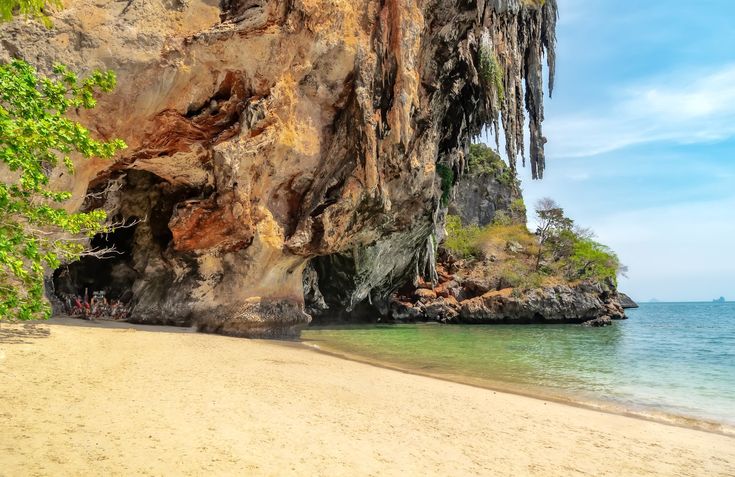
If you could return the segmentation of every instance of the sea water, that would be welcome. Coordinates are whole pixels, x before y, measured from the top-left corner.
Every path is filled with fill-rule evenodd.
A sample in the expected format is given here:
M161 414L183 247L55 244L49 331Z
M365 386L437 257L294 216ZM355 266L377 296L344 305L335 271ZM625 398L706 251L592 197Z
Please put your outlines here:
M577 325L380 325L306 329L303 334L304 342L321 349L404 370L487 387L534 395L544 398L569 400L589 405L614 405L615 409L651 417L664 416L724 424L731 432L735 423L735 302L723 303L649 303L627 312L629 319L605 328L590 328Z

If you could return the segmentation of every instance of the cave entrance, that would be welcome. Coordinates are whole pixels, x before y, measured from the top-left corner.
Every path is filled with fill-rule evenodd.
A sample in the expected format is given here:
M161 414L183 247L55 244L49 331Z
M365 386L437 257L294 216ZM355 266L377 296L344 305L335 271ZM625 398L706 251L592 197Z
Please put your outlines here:
M173 235L168 226L177 204L192 199L200 200L213 193L212 186L194 187L171 183L156 174L146 171L129 169L100 181L90 188L83 210L104 209L113 216L112 221L117 224L123 223L108 234L97 234L91 241L91 250L115 249L101 257L89 255L69 264L63 265L54 272L49 288L51 297L58 298L61 303L54 301L54 305L68 314L90 316L111 316L116 319L127 316L137 304L133 289L134 285L143 278L142 273L152 261L161 260L173 253L171 246ZM96 295L99 300L91 300ZM95 306L101 301L103 306Z
M137 222L137 218L129 218L122 226L109 233L95 235L91 241L91 249L96 250L102 250L111 249L102 257L86 256L72 263L63 265L54 272L53 276L54 294L65 303L75 298L90 299L96 294L102 293L109 300L113 300L128 304L132 298L132 287L139 274L133 267L133 246Z

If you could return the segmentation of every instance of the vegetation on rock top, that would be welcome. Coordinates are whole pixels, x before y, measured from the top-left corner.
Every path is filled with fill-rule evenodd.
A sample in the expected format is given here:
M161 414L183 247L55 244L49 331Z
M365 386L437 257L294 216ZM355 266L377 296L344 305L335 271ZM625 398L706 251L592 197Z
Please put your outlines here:
M513 288L524 290L550 285L590 280L615 284L618 274L624 273L625 269L614 252L593 239L593 234L587 229L575 227L573 222L553 200L544 199L535 207L539 226L535 234L530 232L525 225L509 218L507 214L499 213L492 225L484 227L473 225L464 226L458 216L448 216L446 226L447 237L442 245L457 258L473 261L484 260L488 265L482 272L496 289Z
M485 173L493 175L502 184L510 186L518 186L518 181L515 174L511 169L503 160L500 155L487 145L482 143L470 145L468 160L468 165L469 173L474 174L481 174Z

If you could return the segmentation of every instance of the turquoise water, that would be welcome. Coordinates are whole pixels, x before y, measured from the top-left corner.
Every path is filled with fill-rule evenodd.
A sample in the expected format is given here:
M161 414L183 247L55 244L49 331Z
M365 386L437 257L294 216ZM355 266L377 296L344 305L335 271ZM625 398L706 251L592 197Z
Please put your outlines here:
M416 372L502 389L587 403L609 403L630 412L652 415L680 416L735 426L735 303L651 303L627 312L630 319L606 328L588 328L577 325L498 325L492 326L424 324L412 325L379 325L331 328L311 328L303 332L304 342L320 348Z

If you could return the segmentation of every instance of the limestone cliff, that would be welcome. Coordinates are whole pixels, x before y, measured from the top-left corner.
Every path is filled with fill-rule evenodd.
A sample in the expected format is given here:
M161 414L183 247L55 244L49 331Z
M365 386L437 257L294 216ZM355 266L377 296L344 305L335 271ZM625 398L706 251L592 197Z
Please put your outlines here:
M519 180L513 170L508 167L498 154L483 143L470 145L470 149L468 170L464 173L452 192L448 207L448 213L460 218L463 224L468 225L485 226L491 224L499 213L505 214L507 218L512 221L525 224L527 220L526 211Z
M530 162L535 178L543 175L542 57L546 55L553 85L556 0L223 0L220 4L211 0L69 0L64 10L52 15L53 28L21 20L0 26L0 59L23 58L46 72L58 61L81 73L97 67L117 71L119 89L79 119L102 137L123 137L130 147L117 161L78 161L75 178L57 174L56 185L74 190L73 208L105 207L113 218L141 221L132 232L103 239L124 242L122 254L90 283L81 284L73 278L90 274L64 270L56 273L56 286L72 290L81 287L127 289L134 321L149 323L193 324L206 331L257 337L293 336L306 322L302 281L308 263L313 292L344 308L381 297L432 260L436 223L441 221L443 188L448 186L437 169L450 170L454 179L462 173L469 141L487 126L503 129L512 168L523 146L524 115L530 124Z

